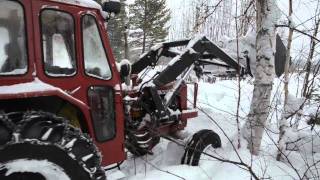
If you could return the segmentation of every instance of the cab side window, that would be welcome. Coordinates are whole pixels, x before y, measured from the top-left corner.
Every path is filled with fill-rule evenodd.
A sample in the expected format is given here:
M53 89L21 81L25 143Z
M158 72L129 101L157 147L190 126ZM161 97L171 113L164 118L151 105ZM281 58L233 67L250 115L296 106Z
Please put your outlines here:
M45 66L45 71L47 75L54 76L73 76L76 72L76 64L75 45L74 22L73 16L65 12L54 10L48 9L41 12L41 25L43 53L43 58Z
M27 56L26 41L26 37L24 17L24 11L22 5L15 1L10 1L4 0L6 1L0 1L0 75L19 75L27 73Z
M106 54L99 31L96 21L94 17L90 15L85 15L82 19L83 45L84 43L83 51L84 49L84 57L85 71L87 75L97 78L106 80L110 79L112 75Z

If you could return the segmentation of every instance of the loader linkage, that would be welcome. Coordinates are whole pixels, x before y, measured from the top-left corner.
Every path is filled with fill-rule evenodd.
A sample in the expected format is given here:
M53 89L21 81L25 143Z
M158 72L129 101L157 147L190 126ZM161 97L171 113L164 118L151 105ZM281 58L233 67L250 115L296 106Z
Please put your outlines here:
M188 106L187 91L187 79L193 70L199 78L202 74L202 67L209 65L213 65L233 69L241 73L239 75L250 74L243 65L240 64L207 38L203 36L192 40L186 40L162 43L155 46L148 52L142 55L139 60L132 65L131 77L133 82L132 87L124 91L128 95L130 100L124 102L131 105L126 110L131 116L127 116L127 130L131 140L141 138L141 134L148 134L148 138L144 137L144 141L128 142L132 144L137 144L141 143L141 148L146 147L146 151L150 150L155 145L145 144L145 142L154 142L152 139L163 134L173 133L184 128L186 126L188 118L192 118L197 116L196 104L197 90L197 83L194 83L194 98L192 107ZM151 78L147 78L149 69L158 66L160 58L171 58L169 62L161 72L157 72ZM132 132L135 132L136 137L132 139ZM136 98L135 102L131 98ZM183 48L185 50L176 50Z
M163 57L172 58L168 65L148 81L152 83L152 87L149 86L152 98L154 101L158 111L164 111L169 107L175 96L179 95L179 90L186 81L192 70L194 70L199 78L202 74L202 68L206 65L213 65L233 69L239 71L241 75L250 74L244 66L237 63L237 61L231 57L216 45L205 37L204 36L191 40L186 40L162 43L155 46L147 53L141 56L139 60L132 65L132 75L137 76L148 67L156 67L160 58ZM169 83L171 87L170 90L162 99L156 91L162 89ZM181 47L186 46L185 50L179 51L173 48ZM165 116L166 114L158 114Z

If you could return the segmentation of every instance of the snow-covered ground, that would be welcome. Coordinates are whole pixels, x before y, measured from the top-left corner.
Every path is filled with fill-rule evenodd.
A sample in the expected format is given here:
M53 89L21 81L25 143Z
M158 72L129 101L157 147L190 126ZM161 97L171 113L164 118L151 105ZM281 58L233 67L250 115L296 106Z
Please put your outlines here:
M212 129L220 135L222 142L222 148L216 149L207 149L206 152L220 158L236 161L240 162L239 156L243 162L251 166L258 177L283 180L288 179L298 179L302 177L307 167L306 163L311 164L320 159L319 154L306 153L290 152L285 163L276 161L277 148L275 145L278 139L278 127L276 119L281 115L281 98L282 84L280 80L276 79L274 85L272 104L279 110L271 114L269 122L265 132L262 144L262 148L259 156L252 156L246 147L245 141L241 139L241 149L235 149L230 140L236 145L237 129L235 114L237 106L237 81L233 80L228 80L218 81L214 84L210 84L202 82L199 83L198 107L212 117L210 120L205 113L200 112L199 117L189 121L186 132L192 134L202 129ZM136 180L149 179L166 180L185 179L189 180L228 179L233 180L250 179L252 175L242 166L238 166L230 163L226 163L205 157L201 157L202 160L199 167L193 167L179 164L184 151L183 147L181 147L172 142L162 139L160 144L155 147L154 151L154 155L148 155L143 157L135 158L129 154L128 160L121 165L121 172L116 170L107 172L108 179L115 179L125 176L123 179ZM253 83L251 79L246 79L241 82L241 86L240 121L241 125L245 123L245 118L249 111L252 92L253 90ZM297 76L291 76L290 92L294 95L300 91L301 81ZM188 90L192 92L192 86ZM316 175L309 175L314 178ZM306 125L302 122L301 126ZM294 168L289 165L293 164ZM306 131L310 130L306 127Z

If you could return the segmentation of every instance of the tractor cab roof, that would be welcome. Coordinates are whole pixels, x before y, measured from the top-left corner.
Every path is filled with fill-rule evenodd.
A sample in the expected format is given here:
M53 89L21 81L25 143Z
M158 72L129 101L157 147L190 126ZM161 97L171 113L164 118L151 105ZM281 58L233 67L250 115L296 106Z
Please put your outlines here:
M50 1L59 2L69 4L85 7L97 9L101 10L102 8L100 4L93 0L48 0Z

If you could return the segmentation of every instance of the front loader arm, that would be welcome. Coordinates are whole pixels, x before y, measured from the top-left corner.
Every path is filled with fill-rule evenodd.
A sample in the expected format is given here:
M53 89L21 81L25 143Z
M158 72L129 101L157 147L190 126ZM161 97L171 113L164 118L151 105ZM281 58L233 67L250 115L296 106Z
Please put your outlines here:
M231 68L237 70L242 74L250 74L250 72L246 72L244 66L240 64L219 47L205 37L203 35L202 37L196 38L192 40L185 40L170 42L163 43L153 47L149 52L142 55L139 60L132 65L132 74L138 74L142 71L149 66L155 67L162 56L166 57L173 58L165 69L156 76L153 82L157 87L160 87L176 80L182 74L188 69L193 66L199 69L200 66L210 65L214 65L222 67ZM186 47L185 51L179 51L172 49L176 47Z
M200 56L197 60L193 60L193 62L199 62L199 65L214 65L236 69L240 69L243 74L245 69L241 64L238 64L236 60L231 57L219 47L205 37L203 35L202 37L196 38L192 40L185 40L170 42L163 43L153 47L150 51L142 55L139 60L135 62L132 66L132 74L138 74L142 71L149 66L156 66L158 61L162 56L171 58L175 58L172 61L176 59L180 56L182 61L187 61L184 67L190 66L192 64L188 63L190 59L188 55L188 50L192 50ZM178 52L173 50L174 47L188 47L185 51ZM211 60L216 59L223 63L217 63Z
M214 65L233 69L240 70L241 74L245 74L245 68L216 45L205 37L201 37L190 40L184 40L164 43L156 45L148 52L142 55L139 60L132 65L132 74L138 74L148 67L155 67L161 57L166 57L171 59L165 68L151 79L151 88L149 83L148 91L150 91L151 97L150 97L156 106L157 112L162 112L164 113L156 113L159 117L168 115L168 112L163 112L167 110L173 100L179 92L180 88L190 74L192 70L196 71L197 75L201 75L201 66L210 65ZM156 92L168 84L172 84L171 90L162 97ZM184 50L177 50L176 47L185 48Z

